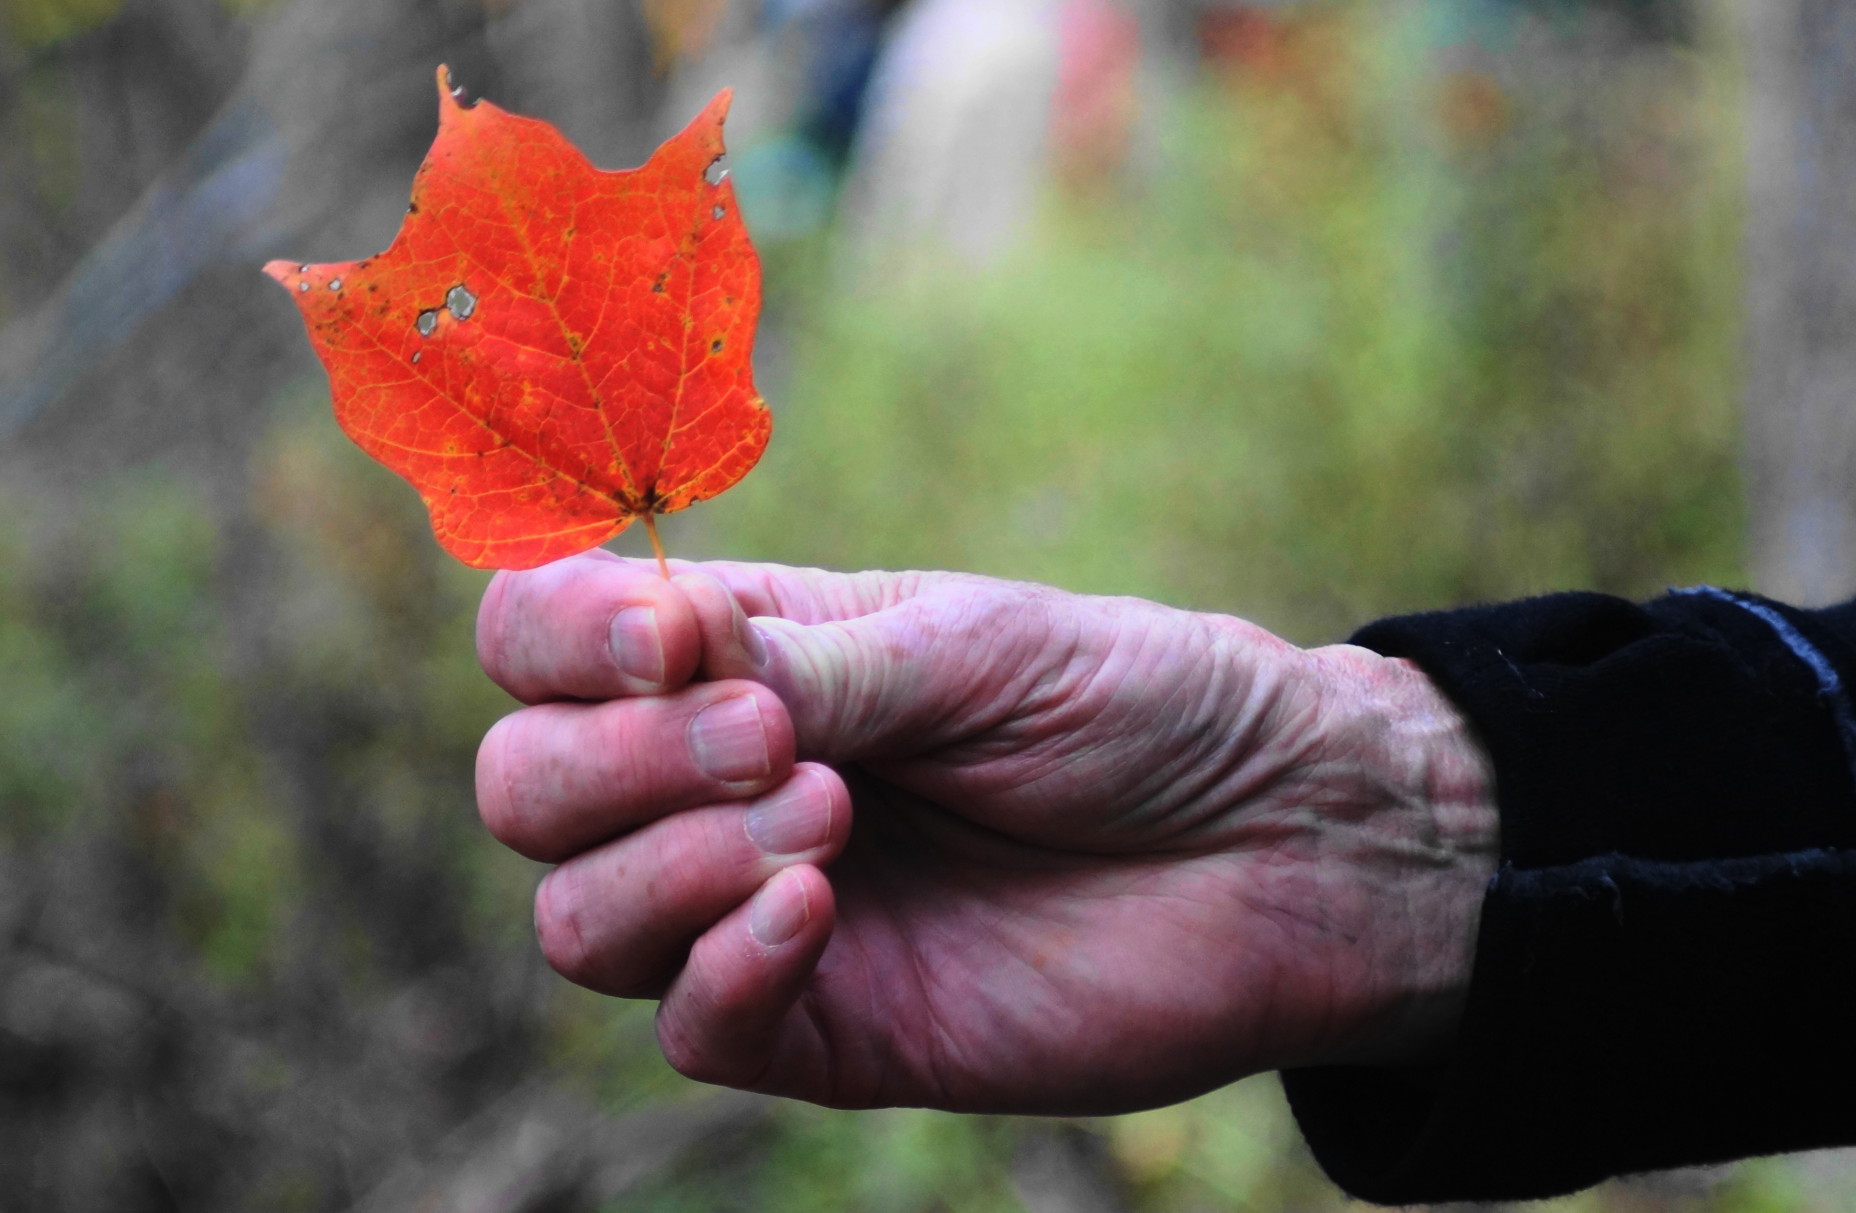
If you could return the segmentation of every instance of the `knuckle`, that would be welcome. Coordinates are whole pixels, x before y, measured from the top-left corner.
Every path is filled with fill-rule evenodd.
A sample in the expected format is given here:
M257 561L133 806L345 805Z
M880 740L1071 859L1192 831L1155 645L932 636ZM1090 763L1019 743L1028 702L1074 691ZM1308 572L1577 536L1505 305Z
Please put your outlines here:
M495 722L486 733L478 749L475 772L475 785L477 805L480 818L490 833L501 841L511 812L507 765L508 735L516 726L512 715Z
M698 1082L721 1083L724 1079L713 1058L687 1030L681 1021L681 1016L660 1010L656 1023L657 1037L660 1051L668 1065L681 1076Z
M1028 655L1041 652L1052 635L1061 630L1056 624L1066 602L1075 601L1062 591L1017 583L990 581L978 589L969 602L962 641L973 652L989 654L990 659L1005 665L1024 661Z
M519 712L503 718L490 728L479 748L476 772L476 789L479 817L490 834L500 843L523 854L535 857L536 845L533 816L523 806L518 789L521 783L521 738L525 730L525 713Z
M581 909L571 898L561 895L565 869L558 868L544 879L537 891L535 906L535 928L543 956L551 967L564 978L577 984L588 984L592 976L592 960L581 918Z
M970 636L987 637L1022 627L1028 618L1043 614L1050 605L1049 595L1040 587L1035 588L1008 582L986 581L972 588L967 600L968 608L963 621Z
M500 685L507 678L508 660L506 644L508 599L515 574L505 570L497 572L488 586L480 603L475 630L475 641L479 662L486 674Z

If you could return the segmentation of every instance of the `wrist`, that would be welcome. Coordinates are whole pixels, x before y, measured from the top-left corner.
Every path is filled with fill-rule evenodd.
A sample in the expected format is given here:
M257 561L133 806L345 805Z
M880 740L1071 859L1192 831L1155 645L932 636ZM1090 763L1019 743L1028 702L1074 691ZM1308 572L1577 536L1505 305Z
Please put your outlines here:
M1369 809L1359 823L1370 844L1359 858L1361 881L1385 881L1383 913L1372 926L1369 1007L1360 1031L1332 1060L1364 1064L1423 1066L1440 1057L1453 1039L1469 989L1483 898L1498 861L1499 834L1492 765L1465 718L1415 664L1348 644L1308 651L1320 677L1331 752L1346 756L1355 796Z

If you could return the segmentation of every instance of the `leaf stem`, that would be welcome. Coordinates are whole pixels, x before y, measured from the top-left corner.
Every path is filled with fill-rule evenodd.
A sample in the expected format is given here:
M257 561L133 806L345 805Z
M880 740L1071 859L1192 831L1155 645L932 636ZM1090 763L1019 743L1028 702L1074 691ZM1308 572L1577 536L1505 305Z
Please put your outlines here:
M652 511L647 510L642 517L661 575L665 580L669 580L671 575L667 563L665 552L660 540Z

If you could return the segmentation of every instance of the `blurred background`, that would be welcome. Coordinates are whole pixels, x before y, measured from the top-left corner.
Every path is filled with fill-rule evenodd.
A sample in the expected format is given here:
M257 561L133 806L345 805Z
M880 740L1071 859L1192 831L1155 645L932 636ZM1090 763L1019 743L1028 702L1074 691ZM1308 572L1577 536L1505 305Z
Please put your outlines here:
M388 244L435 123L432 67L446 61L470 93L555 122L605 167L634 165L726 83L734 177L767 274L757 371L777 424L764 464L731 494L664 522L672 553L854 567L955 567L1246 615L1302 643L1331 642L1380 614L1578 586L1637 596L1707 580L1819 603L1856 591L1856 409L1856 16L1833 0L1303 0L0 0L0 1207L40 1210L840 1210L1065 1213L1342 1208L1301 1147L1269 1075L1154 1113L1078 1122L825 1111L695 1087L657 1059L647 1005L601 1000L551 976L531 939L529 898L541 870L493 845L474 819L470 771L481 731L512 706L475 668L470 621L486 578L441 556L414 494L342 439L294 307L256 268L266 259L349 260ZM1551 1206L1561 1211L1856 1209L1856 1161L1826 1153L1614 1183Z

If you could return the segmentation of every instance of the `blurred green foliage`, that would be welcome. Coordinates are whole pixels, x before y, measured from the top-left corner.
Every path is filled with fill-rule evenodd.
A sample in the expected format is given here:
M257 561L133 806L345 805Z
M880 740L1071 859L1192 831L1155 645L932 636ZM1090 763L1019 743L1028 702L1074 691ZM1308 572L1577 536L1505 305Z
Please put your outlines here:
M3 14L8 33L25 49L34 50L81 34L101 26L121 7L122 0L10 0Z
M1573 586L1644 595L1666 584L1739 579L1742 509L1736 475L1737 147L1731 48L1711 43L1617 51L1576 90L1503 47L1441 70L1424 25L1401 6L1322 7L1309 36L1320 52L1278 74L1210 72L1151 115L1158 155L1127 179L1053 189L1029 236L999 263L971 266L929 250L852 251L829 235L771 250L764 385L779 414L766 463L732 493L664 526L674 553L856 567L955 567L1245 614L1302 642L1333 641L1376 614ZM469 628L484 577L451 564L432 545L414 495L339 440L319 386L283 391L237 509L158 471L93 483L52 514L22 495L0 503L0 852L10 950L0 977L8 1144L0 1181L44 1207L344 1208L400 1168L434 1157L538 1073L607 1115L679 1115L695 1094L656 1057L648 1006L601 1000L547 975L530 939L528 899L540 870L491 844L471 812L475 741L508 704L475 669ZM1181 1106L1077 1126L906 1111L850 1114L781 1104L667 1160L604 1207L655 1212L827 1209L979 1213L1019 1209L1021 1163L1041 1148L1082 1149L1132 1210L1337 1209L1265 1076ZM1835 1208L1787 1163L1762 1163L1686 1190L1614 1184L1563 1203L1571 1210ZM93 11L36 0L32 30ZM597 1207L596 1184L545 1208Z
M1246 613L1303 641L1337 638L1377 614L1575 586L1644 595L1667 584L1738 577L1741 507L1735 469L1737 272L1734 96L1727 64L1696 50L1619 66L1577 115L1535 82L1471 68L1439 78L1404 10L1360 7L1329 19L1317 61L1283 79L1203 79L1165 114L1161 161L1130 191L1053 198L1032 234L1003 263L975 269L952 257L893 258L846 289L828 278L838 259L779 282L794 329L791 375L777 385L778 437L757 474L713 507L716 551L837 566L948 566ZM1480 104L1498 113L1449 119L1448 107Z

